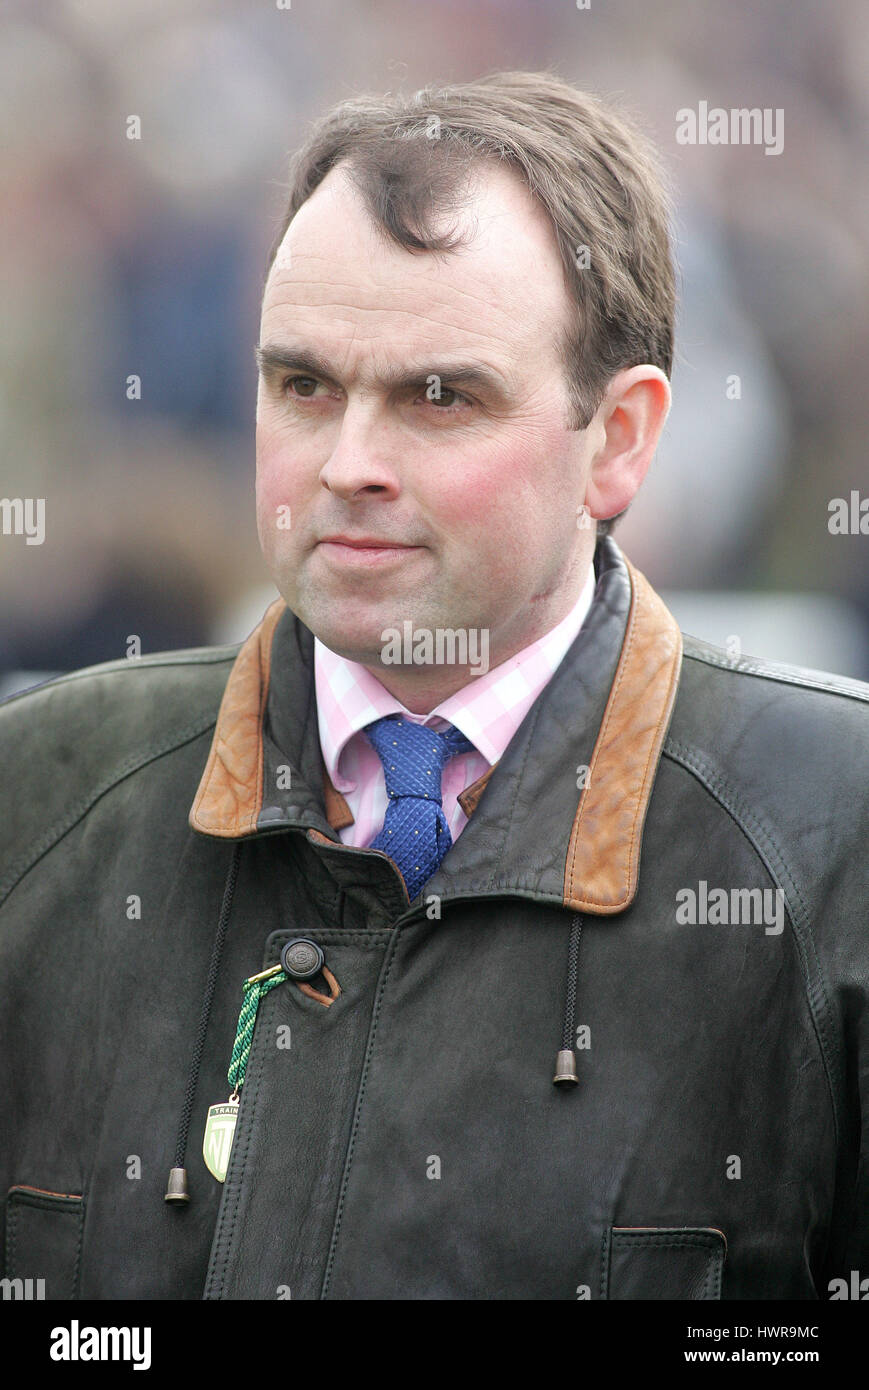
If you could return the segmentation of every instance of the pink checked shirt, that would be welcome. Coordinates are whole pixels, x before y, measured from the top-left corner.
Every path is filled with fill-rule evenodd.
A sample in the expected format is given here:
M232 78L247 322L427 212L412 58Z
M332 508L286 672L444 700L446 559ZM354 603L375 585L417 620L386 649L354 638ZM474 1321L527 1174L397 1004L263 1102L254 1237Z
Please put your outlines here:
M450 757L442 776L442 804L454 842L468 821L456 798L499 760L531 706L553 674L579 632L591 606L596 582L592 565L577 604L557 626L505 662L476 677L426 715L410 713L364 666L334 653L315 638L315 682L320 740L325 766L334 787L344 795L355 821L338 832L343 843L366 848L382 827L388 803L382 763L363 730L364 726L383 716L397 713L407 720L442 730L448 723L456 726L475 746L475 751Z

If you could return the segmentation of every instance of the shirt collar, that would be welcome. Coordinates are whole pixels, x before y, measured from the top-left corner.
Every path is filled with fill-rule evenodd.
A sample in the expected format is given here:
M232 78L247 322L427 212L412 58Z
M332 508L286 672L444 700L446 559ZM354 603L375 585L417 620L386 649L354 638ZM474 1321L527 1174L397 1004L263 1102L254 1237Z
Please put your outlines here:
M320 743L327 772L337 790L349 790L350 784L339 772L340 757L348 743L364 726L385 715L398 714L413 722L428 723L440 719L458 728L467 736L490 765L497 762L533 703L549 680L580 631L593 602L595 587L594 567L590 564L585 584L571 611L553 628L497 667L469 680L468 684L437 705L428 715L416 715L407 710L365 666L332 652L318 638L314 639L315 681Z

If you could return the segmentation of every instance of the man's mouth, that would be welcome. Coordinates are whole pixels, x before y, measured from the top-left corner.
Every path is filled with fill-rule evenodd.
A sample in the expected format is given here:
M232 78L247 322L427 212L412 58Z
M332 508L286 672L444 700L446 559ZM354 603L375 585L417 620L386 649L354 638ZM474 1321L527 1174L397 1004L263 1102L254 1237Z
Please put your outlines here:
M418 546L405 544L391 539L366 536L351 536L338 535L325 537L318 543L318 547L331 562L339 564L354 565L374 565L402 559L423 548Z

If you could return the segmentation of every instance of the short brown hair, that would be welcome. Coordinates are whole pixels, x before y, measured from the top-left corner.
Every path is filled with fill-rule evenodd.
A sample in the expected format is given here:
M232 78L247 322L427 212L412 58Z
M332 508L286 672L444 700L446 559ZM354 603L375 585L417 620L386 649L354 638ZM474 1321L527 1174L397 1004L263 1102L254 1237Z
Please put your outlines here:
M571 402L570 429L586 429L603 398L609 381L619 370L646 362L657 366L669 377L672 369L675 302L675 277L670 236L671 204L668 180L649 141L626 114L598 96L577 89L550 72L500 72L463 84L429 85L411 96L367 94L344 100L319 119L291 162L288 203L268 260L267 275L293 216L332 168L343 160L375 223L392 240L409 250L446 252L462 243L455 231L435 233L435 224L460 207L474 169L482 161L496 161L514 170L548 213L559 244L568 290L576 306L575 323L559 346ZM615 518L598 522L598 534L606 534Z

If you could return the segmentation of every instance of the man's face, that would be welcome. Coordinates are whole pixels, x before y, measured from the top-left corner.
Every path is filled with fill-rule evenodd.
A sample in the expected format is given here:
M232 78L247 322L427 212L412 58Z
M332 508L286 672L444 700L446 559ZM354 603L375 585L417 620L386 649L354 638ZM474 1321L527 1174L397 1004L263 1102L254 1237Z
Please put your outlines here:
M262 311L256 441L258 530L267 565L285 602L330 649L373 668L390 685L380 661L386 628L487 630L491 665L497 665L560 621L577 599L594 547L594 529L577 527L577 508L584 502L592 433L567 430L569 397L555 343L571 312L557 245L545 215L513 174L486 168L461 222L476 229L467 246L442 256L409 252L384 239L371 223L358 194L339 165L324 180L292 220L266 284Z

